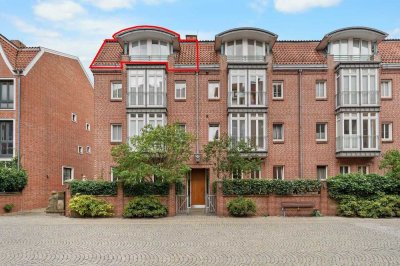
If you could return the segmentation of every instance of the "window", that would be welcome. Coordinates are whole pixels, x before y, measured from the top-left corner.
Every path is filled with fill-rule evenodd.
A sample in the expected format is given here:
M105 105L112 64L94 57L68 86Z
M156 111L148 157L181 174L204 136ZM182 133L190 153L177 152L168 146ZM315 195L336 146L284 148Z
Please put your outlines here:
M210 81L208 84L208 98L211 99L219 99L219 82L217 81Z
M122 125L120 124L111 124L111 142L122 142Z
M65 181L74 179L74 168L70 167L68 167L64 166L63 168L62 166L62 183L63 185Z
M277 124L273 124L273 141L284 141L284 131L283 124L279 124L281 123Z
M0 109L14 109L14 82L11 80L0 80Z
M208 140L211 141L218 140L220 135L220 128L219 124L210 124L209 127L209 131L208 129L209 135L209 136Z
M261 177L261 170L259 169L257 170L255 170L251 172L251 179L260 179Z
M71 116L71 118L72 122L78 123L77 122L77 114L76 113L72 113Z
M381 98L389 99L392 98L392 81L390 80L383 80L381 83Z
M327 179L327 166L317 166L317 179L319 180L323 180Z
M382 141L392 141L392 123L390 122L384 122L386 123L382 123L381 133L382 135Z
M236 169L234 170L233 170L232 174L232 178L235 179L242 179L243 175L243 173L240 169Z
M79 154L83 154L83 147L82 146L78 146L78 152Z
M122 82L120 81L112 81L111 84L111 99L114 100L121 100L122 98Z
M369 167L365 165L362 165L358 166L358 172L362 174L368 174L369 172Z
M186 99L186 82L184 81L176 81L175 84L175 99Z
M14 154L14 136L13 121L0 121L0 146L1 144L0 153L0 158L12 158Z
M349 174L350 172L350 166L345 165L341 165L343 166L340 166L340 174L344 175L345 174Z
M86 131L90 131L90 123L86 123Z
M177 126L178 128L185 132L186 132L186 124L182 123L178 123Z
M284 180L284 166L273 166L273 179Z
M118 180L118 178L119 177L115 176L115 168L117 167L111 166L110 169L110 181L112 182ZM116 178L116 180L113 179Z
M317 81L316 84L316 98L319 99L325 99L327 98L326 89L326 81Z
M257 150L266 150L265 132L266 122L266 113L230 113L229 116L229 135L232 139L233 145L240 141L250 141L256 146Z
M137 55L146 56L147 54L147 40L142 40L138 41L132 42L132 55Z
M283 82L279 81L281 82L273 82L273 86L272 84L273 90L273 99L283 99Z
M91 147L90 146L86 146L86 153L90 154L91 152Z
M327 141L327 123L317 123L316 126L316 140L319 141Z
M138 136L140 135L143 128L147 125L151 125L152 127L163 126L164 126L165 122L165 114L161 113L151 113L147 114L141 113L133 113L135 114L130 114L128 117L129 121L128 122L128 136L130 137L134 136Z

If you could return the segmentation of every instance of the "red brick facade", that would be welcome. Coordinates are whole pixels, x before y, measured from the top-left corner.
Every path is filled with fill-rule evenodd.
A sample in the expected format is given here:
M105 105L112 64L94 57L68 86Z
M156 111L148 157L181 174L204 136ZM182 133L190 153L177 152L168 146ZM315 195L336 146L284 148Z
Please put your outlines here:
M93 133L94 129L93 102L93 88L80 63L78 58L43 48L33 48L22 45L16 46L0 34L0 46L3 51L0 56L0 80L12 80L15 91L14 100L14 109L0 111L0 121L7 119L14 119L14 135L13 148L15 157L19 155L23 168L27 170L28 176L28 183L22 194L21 199L16 210L22 210L46 207L52 190L62 191L63 166L73 167L74 178L93 177ZM71 120L72 112L77 114L77 123ZM83 154L78 154L78 146L83 146ZM86 123L90 123L90 132L86 127ZM85 152L88 145L91 149L89 153ZM18 113L20 109L20 122ZM9 160L12 158L6 158L2 160ZM17 100L21 98L21 104ZM1 210L4 205L0 205Z

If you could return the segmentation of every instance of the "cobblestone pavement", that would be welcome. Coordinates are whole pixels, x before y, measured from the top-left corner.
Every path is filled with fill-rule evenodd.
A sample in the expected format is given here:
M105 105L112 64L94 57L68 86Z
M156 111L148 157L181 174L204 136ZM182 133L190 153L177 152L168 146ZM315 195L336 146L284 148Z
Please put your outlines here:
M22 215L0 216L0 265L221 265L376 265L400 265L400 219L373 220L369 219L349 219L336 217L302 218L261 217L257 218L221 218L206 216L188 216L158 219L132 220L114 218L104 219L73 219L60 216L51 216L39 213L30 213Z

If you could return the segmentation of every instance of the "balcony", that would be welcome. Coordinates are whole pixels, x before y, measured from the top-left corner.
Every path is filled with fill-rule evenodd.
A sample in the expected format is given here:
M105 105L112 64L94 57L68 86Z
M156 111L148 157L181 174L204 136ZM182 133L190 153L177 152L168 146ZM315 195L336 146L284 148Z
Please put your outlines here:
M380 155L380 141L379 136L371 136L349 135L344 136L340 136L336 138L336 157L375 157Z
M374 55L333 55L334 61L341 62L370 62L374 61Z
M227 55L227 62L230 63L265 63L266 61L266 57L264 56L241 56Z
M234 92L230 91L232 92L228 92L228 107L241 108L253 107L257 108L258 107L267 107L266 92Z
M337 104L337 108L342 107L360 107L364 106L368 107L373 106L379 106L380 102L380 98L378 92L379 91L343 91L338 94L336 94Z
M141 61L145 62L150 61L154 62L167 61L169 55L131 55L130 57L130 61Z
M267 147L266 149L267 141L267 137L265 136L252 136L246 139L247 138L244 138L236 136L231 136L232 142L233 145L237 145L240 141L244 140L245 141L250 141L256 148L256 150L252 152L250 153L252 154L245 154L243 155L250 156L256 156L261 157L263 158L267 156Z
M128 92L127 95L127 108L166 108L166 93L164 92Z

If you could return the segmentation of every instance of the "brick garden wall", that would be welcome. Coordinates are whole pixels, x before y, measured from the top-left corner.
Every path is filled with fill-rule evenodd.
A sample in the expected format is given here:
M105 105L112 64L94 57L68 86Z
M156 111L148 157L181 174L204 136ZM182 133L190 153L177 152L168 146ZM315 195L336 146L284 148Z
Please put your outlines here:
M23 202L23 198L22 193L0 193L0 215L4 214L5 212L3 208L6 204L13 204L14 206L12 212L22 211Z

